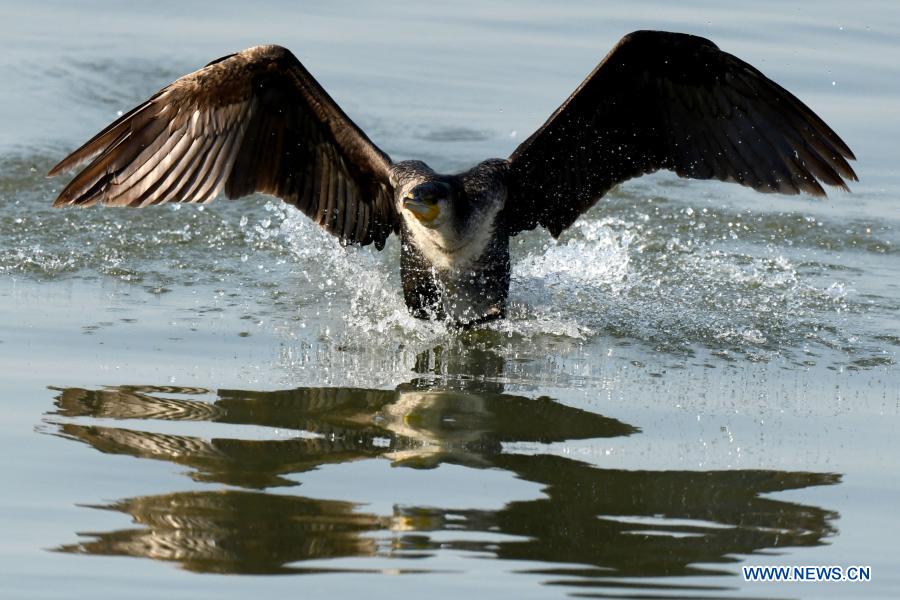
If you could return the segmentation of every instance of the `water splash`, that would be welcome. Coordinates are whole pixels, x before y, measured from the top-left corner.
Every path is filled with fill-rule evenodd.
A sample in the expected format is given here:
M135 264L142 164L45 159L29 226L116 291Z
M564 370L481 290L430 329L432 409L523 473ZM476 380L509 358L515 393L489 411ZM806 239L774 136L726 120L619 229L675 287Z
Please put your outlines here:
M652 183L631 191L615 192L556 241L544 232L529 232L512 239L512 282L509 319L482 328L494 345L537 337L566 338L579 343L623 339L679 354L706 347L722 357L767 360L777 356L832 354L877 364L894 361L896 332L883 324L900 311L897 301L879 291L865 268L879 269L897 253L892 225L841 221L789 213L760 213L685 197L680 188ZM41 177L50 161L40 156L7 161L0 185L0 233L7 242L0 252L0 275L55 280L69 277L112 278L157 293L180 286L204 286L250 299L287 320L281 332L289 338L315 337L343 348L393 348L449 344L459 334L443 323L414 320L406 310L399 282L399 242L392 237L384 251L343 246L291 207L275 201L220 201L209 207L165 206L139 211L106 209L50 210L56 184Z

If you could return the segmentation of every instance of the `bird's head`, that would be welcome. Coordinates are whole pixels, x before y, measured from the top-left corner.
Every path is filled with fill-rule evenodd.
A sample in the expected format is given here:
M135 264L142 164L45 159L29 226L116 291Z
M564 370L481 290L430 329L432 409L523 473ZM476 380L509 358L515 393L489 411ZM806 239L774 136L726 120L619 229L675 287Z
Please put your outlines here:
M420 184L411 189L403 198L403 209L409 212L424 226L432 229L437 228L446 220L452 212L452 205L457 194L453 187L450 183L439 180L431 180Z
M393 166L391 171L397 195L396 206L402 217L411 241L433 265L441 269L461 267L481 257L492 240L497 224L497 216L505 201L504 172L506 161L485 161L469 171L456 175L436 174L421 161L404 161Z

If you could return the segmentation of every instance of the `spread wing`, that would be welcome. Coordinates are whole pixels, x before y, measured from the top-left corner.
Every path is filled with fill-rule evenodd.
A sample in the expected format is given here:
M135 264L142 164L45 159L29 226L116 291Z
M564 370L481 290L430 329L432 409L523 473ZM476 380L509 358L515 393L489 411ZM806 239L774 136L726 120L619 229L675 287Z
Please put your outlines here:
M517 148L510 158L510 190L504 214L511 233L543 225L556 237L616 184L637 176L664 168L685 178L730 180L765 192L825 194L819 181L848 190L844 180L858 180L847 160L856 158L837 134L797 98L744 61L722 51L707 39L684 34L640 30L624 37L599 65L538 131Z
M63 190L53 206L105 204L138 207L169 202L209 202L223 190L230 199L257 192L274 195L293 205L344 242L364 245L374 242L380 249L398 222L388 170L392 161L364 135L289 51L277 46L259 46L225 57L175 81L107 127L49 171L49 177L94 158Z

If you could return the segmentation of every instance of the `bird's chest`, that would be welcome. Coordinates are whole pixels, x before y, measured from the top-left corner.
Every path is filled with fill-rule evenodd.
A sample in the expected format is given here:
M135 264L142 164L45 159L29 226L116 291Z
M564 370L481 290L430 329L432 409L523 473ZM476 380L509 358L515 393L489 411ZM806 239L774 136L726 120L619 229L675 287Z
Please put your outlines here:
M508 239L501 235L495 235L477 247L478 251L459 256L441 254L434 260L435 250L421 244L407 227L401 229L401 274L406 303L415 316L424 317L448 318L461 323L471 322L499 316L504 312L509 283L509 262Z
M448 224L438 228L430 228L423 225L415 218L404 212L401 234L404 246L408 246L417 253L435 269L449 273L466 269L478 262L488 250L496 231L492 223L494 214L485 216L490 219L485 226L468 228L465 232L460 232L453 226Z

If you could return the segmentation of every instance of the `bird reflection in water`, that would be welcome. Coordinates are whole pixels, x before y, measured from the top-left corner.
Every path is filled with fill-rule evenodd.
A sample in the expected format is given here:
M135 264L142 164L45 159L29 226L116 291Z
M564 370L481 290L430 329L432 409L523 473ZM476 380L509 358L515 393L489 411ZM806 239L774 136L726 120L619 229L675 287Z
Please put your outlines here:
M330 571L328 558L369 556L412 559L452 551L544 564L536 569L557 583L585 587L645 587L627 578L732 574L727 568L710 565L736 562L738 556L775 548L821 545L834 531L835 511L760 496L767 493L839 483L839 474L761 470L697 471L636 471L600 468L559 454L519 453L503 447L505 442L540 444L559 441L609 438L639 433L634 426L543 397L534 399L504 393L500 384L487 380L451 381L423 376L392 390L344 388L303 388L273 392L218 390L212 403L199 398L214 396L208 390L170 387L122 386L96 390L56 389L55 409L48 418L62 437L83 442L102 452L168 461L189 467L194 480L226 484L229 488L136 497L94 507L127 513L141 527L108 532L81 533L82 541L59 547L59 551L92 554L138 556L178 562L183 568L198 572L275 574ZM474 469L500 469L543 487L542 498L509 502L498 510L395 506L392 514L367 513L358 504L262 490L299 484L303 472L332 464L383 457L399 466L428 468L447 463ZM198 438L82 423L96 419L197 421L264 426L308 432L300 437L263 440ZM669 591L716 589L672 584Z

